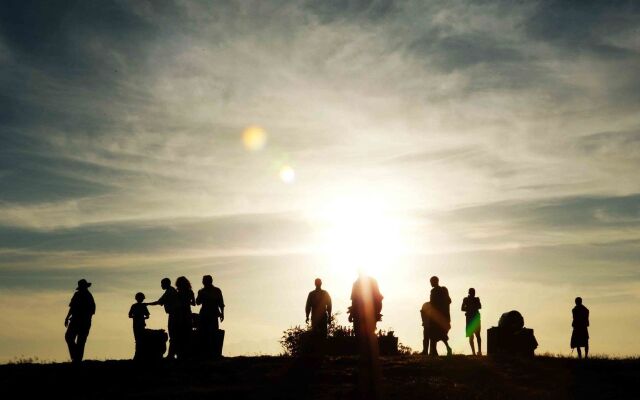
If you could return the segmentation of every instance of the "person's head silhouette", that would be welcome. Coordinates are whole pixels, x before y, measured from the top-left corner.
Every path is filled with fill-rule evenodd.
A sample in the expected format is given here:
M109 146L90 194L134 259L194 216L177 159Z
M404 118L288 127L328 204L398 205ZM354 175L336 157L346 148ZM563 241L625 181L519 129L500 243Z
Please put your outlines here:
M469 296L471 297L475 297L475 290L474 288L470 288L468 291Z
M163 278L161 281L161 288L166 290L167 289L171 286L171 282L169 278Z
M181 276L179 277L178 277L175 283L177 289L182 292L187 291L192 289L191 285L189 281L186 277L182 276Z
M205 287L209 287L213 286L213 280L211 275L206 275L202 277L202 282Z
M322 280L320 278L316 278L314 282L316 289L321 289L322 284Z
M582 303L582 298L580 297L576 297L575 300L575 304L577 305L581 305Z
M135 296L135 300L139 303L142 303L145 299L145 295L141 292L137 292Z
M439 286L439 278L436 276L432 276L430 279L430 283L432 287L436 287Z
M77 286L76 290L84 290L88 289L91 285L92 284L85 279L82 279L77 282Z

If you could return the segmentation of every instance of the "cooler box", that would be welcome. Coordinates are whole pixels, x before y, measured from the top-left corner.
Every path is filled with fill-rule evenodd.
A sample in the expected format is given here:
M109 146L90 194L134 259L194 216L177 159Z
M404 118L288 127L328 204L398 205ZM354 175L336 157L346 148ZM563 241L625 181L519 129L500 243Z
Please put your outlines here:
M503 331L497 327L492 327L487 330L487 355L495 355L500 354L501 350L501 343L503 342L501 332Z

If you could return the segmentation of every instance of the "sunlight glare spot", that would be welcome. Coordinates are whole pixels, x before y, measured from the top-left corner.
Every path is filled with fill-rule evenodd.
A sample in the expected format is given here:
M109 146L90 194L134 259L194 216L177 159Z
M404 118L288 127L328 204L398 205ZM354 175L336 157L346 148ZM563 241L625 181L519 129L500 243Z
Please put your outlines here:
M280 178L284 183L289 184L293 183L295 180L295 172L293 168L287 165L281 167L279 174Z
M251 125L245 129L242 133L242 139L244 146L247 150L254 151L260 150L265 146L267 137L266 133L264 129L256 125Z

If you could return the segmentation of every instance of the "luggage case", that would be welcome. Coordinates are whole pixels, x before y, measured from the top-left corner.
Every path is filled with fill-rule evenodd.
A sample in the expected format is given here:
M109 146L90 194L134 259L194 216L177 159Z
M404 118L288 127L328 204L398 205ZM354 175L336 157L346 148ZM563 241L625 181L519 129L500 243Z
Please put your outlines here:
M137 351L135 357L136 360L150 361L153 360L162 360L163 356L167 349L166 344L168 340L168 335L163 329L155 330L149 329L145 329L140 343L137 343Z
M214 334L214 357L221 357L222 355L223 346L225 334L225 330L218 329Z

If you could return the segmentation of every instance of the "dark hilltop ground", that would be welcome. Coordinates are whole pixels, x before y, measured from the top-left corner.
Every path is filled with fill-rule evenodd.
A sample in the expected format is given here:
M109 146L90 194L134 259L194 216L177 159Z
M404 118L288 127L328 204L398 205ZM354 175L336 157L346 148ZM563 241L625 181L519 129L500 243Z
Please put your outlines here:
M13 364L0 366L0 388L4 398L173 399L357 399L356 387L359 359L352 357L339 357L320 360L303 360L281 357L234 357L212 362L189 363L165 362L144 365L128 361L86 361L80 366L68 364ZM593 359L583 362L573 359L548 357L497 360L487 357L452 356L434 359L417 356L400 356L381 359L383 378L381 387L383 399L640 399L640 359L613 360L609 359Z

